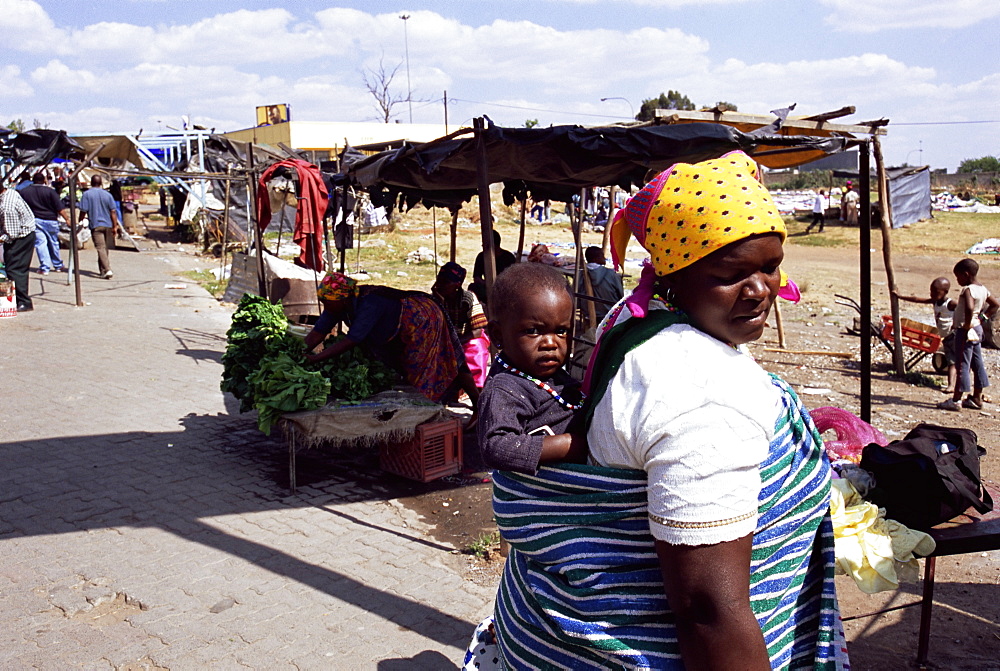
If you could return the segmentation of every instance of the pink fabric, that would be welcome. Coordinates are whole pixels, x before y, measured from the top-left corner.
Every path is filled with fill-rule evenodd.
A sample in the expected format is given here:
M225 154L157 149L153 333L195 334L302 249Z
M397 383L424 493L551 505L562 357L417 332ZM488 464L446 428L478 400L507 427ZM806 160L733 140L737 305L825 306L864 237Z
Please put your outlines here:
M653 266L649 260L644 260L639 283L625 302L633 316L639 318L644 318L648 309L648 305L655 292L655 281L657 277Z
M484 330L483 335L478 338L474 338L465 343L464 350L465 359L472 373L474 381L477 387L481 389L485 382L490 366L490 341Z
M779 297L794 303L798 303L801 298L801 293L795 282L788 278L786 285L780 287L778 293Z
M857 463L860 459L863 448L870 443L876 443L885 446L888 441L880 431L848 411L840 408L827 406L811 410L810 414L817 429L821 434L828 430L833 430L836 436L835 440L824 440L823 444L831 459L846 459Z

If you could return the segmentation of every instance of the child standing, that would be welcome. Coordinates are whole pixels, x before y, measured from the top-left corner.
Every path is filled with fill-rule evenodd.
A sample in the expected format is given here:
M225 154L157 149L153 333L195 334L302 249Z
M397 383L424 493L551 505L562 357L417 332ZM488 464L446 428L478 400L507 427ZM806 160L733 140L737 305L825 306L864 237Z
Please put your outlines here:
M985 312L986 318L992 318L1000 307L1000 303L991 294L977 279L979 267L977 262L971 259L963 259L956 264L953 271L957 281L963 288L957 303L953 321L954 343L954 356L958 370L958 376L952 399L938 403L939 408L957 412L962 407L981 410L983 389L990 385L982 357L981 342L983 331L979 315ZM971 389L973 393L962 401L962 396Z
M953 328L954 314L957 304L955 300L948 298L948 294L950 290L950 281L945 277L938 277L932 281L928 297L906 296L895 294L898 299L909 302L933 305L936 329L942 338L941 351L944 355L948 364L948 382L945 393L953 394L955 389L956 373L954 350L954 335Z
M488 324L490 338L500 351L486 381L480 400L479 443L485 463L495 469L534 473L540 463L569 460L582 462L586 454L585 436L581 433L573 433L575 413L583 404L579 386L562 368L566 359L571 328L572 302L567 282L559 271L544 264L522 263L512 266L499 276L491 291L489 303L491 318Z

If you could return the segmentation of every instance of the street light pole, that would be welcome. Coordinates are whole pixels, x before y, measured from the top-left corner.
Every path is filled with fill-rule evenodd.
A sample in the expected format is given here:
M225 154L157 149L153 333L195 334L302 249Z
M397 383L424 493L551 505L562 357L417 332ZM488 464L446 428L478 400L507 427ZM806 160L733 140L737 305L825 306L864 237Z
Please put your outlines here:
M634 107L630 101L626 98L622 97L602 97L599 101L604 102L611 100L620 100L624 101L629 105L632 115L632 119L635 120L636 118Z
M409 122L413 124L412 111L412 93L410 79L410 72L408 52L408 33L407 29L408 21L412 16L404 14L398 17L404 21L404 48L406 64L407 80L407 89L408 93L407 98L409 113Z

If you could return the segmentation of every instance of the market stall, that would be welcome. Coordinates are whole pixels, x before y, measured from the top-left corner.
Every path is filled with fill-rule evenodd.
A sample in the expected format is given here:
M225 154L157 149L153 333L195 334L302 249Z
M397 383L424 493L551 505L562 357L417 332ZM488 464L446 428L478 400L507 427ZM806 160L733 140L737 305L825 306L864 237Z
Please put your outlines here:
M862 291L859 303L870 312L871 299L869 163L874 145L877 163L881 165L877 136L884 133L885 120L842 126L829 121L854 111L850 107L829 114L790 120L789 109L777 110L770 115L739 115L738 119L725 112L707 113L710 118L681 123L671 117L664 124L651 123L596 127L500 128L485 117L476 119L473 129L464 129L428 143L410 144L351 163L344 168L347 181L370 194L373 202L389 207L440 206L454 210L478 195L482 238L488 288L495 278L489 185L503 183L505 202L510 203L529 195L534 198L567 201L582 189L594 186L613 186L625 189L643 185L649 172L662 170L677 162L696 162L737 150L744 151L764 166L789 167L853 147L861 147L861 189L862 235L859 258ZM871 343L862 343L861 388L862 417L871 418ZM578 231L582 223L574 222L574 235L577 240L577 269L583 267ZM573 287L583 287L579 270ZM891 258L886 247L887 267L891 268ZM580 342L579 334L574 332L574 345ZM576 288L578 298L586 295Z

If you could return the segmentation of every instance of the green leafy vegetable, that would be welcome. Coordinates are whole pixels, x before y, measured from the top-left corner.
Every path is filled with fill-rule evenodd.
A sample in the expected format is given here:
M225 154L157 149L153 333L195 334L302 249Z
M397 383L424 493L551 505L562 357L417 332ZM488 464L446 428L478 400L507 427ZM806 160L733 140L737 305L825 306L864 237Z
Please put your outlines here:
M245 294L233 316L231 327L227 332L228 343L226 351L222 358L223 370L221 389L234 395L240 402L240 412L246 412L254 406L253 391L248 380L270 351L286 351L295 347L297 342L300 352L303 346L296 338L287 333L287 320L280 307L261 297Z
M399 383L401 379L396 372L381 362L370 358L359 348L354 348L336 358L317 363L308 362L305 358L305 346L301 340L288 332L288 322L280 306L263 298L246 294L241 300L227 333L228 345L222 360L224 369L220 388L239 399L241 413L255 408L258 412L258 427L267 434L282 413L315 409L324 405L330 396L352 402L366 399ZM340 337L327 340L327 346L337 341Z
M258 427L268 435L273 424L283 413L315 409L323 406L327 401L330 391L330 384L320 372L307 370L286 352L277 352L263 359L258 370L249 377L248 381L253 391L254 406L258 411Z
M360 347L355 347L338 357L314 364L330 381L332 397L347 401L359 401L391 388L402 381L401 377L391 368L380 361L369 356ZM346 336L338 336L327 340L325 344L327 347Z

